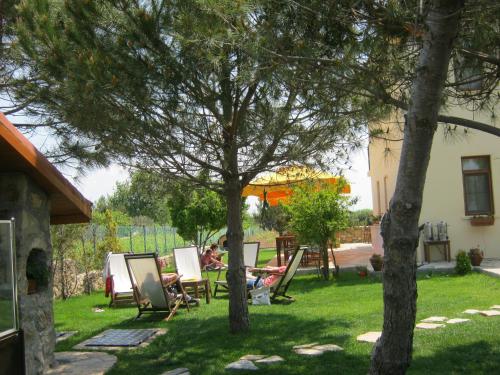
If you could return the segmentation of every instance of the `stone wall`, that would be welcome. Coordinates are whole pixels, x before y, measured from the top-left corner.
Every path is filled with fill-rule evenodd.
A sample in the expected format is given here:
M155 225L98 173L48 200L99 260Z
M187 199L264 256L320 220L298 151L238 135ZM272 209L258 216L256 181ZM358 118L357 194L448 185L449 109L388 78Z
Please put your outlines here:
M43 191L28 177L21 173L0 173L0 217L6 219L15 218L15 229L17 277L19 300L20 326L24 330L26 374L42 374L54 361L54 354L55 338L52 303L52 277L48 278L48 284L38 288L34 294L28 294L28 281L26 275L26 269L28 257L31 251L35 249L43 251L45 255L41 258L36 256L37 262L44 257L45 263L41 265L51 270L52 253L49 228L50 222L50 202L47 194Z
M371 236L370 227L366 226L361 226L359 227L352 227L336 233L336 239L341 243L371 243Z

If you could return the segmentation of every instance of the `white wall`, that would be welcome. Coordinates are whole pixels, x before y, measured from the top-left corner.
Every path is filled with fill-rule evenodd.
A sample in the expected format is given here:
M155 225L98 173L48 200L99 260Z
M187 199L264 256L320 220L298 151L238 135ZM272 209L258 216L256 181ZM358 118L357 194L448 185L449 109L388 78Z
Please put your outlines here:
M465 133L463 128L458 127L453 135L445 135L444 126L440 125L434 139L424 192L420 223L429 221L434 223L442 220L448 222L448 232L450 239L452 259L460 249L467 250L478 245L484 252L486 257L500 259L500 139L494 136L471 130ZM477 227L470 224L470 216L465 216L461 162L462 156L490 155L494 203L495 207L495 224L491 226ZM385 178L389 198L393 196L402 142L385 142L381 140L374 140L370 145L370 175L372 179L372 189L374 213L385 212L384 183ZM489 113L470 112L457 107L449 108L450 114L492 124L493 120ZM396 129L393 122L384 124L392 126L390 134L392 138L400 138L401 134ZM418 262L423 261L423 247L421 243L417 255ZM381 207L378 206L377 180L379 182ZM388 154L387 148L391 149Z

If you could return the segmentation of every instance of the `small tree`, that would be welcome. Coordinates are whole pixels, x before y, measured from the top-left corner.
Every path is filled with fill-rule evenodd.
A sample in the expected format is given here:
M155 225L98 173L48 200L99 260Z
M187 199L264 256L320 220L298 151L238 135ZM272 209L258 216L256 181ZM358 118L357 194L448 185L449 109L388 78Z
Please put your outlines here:
M194 242L200 248L204 248L208 240L221 229L226 225L227 215L227 209L226 204L220 195L212 191L205 189L190 190L182 187L176 187L172 193L172 198L168 202L171 218L173 226L177 228L179 234L186 240Z
M322 270L325 280L329 279L328 241L335 238L335 233L340 230L344 229L348 223L349 214L348 207L352 204L352 200L341 194L342 186L323 186L320 191L311 184L295 189L287 208L291 216L290 227L293 232L297 234L300 241L317 245L320 250L323 265Z
M103 215L100 219L100 224L104 226L104 235L102 240L98 243L96 248L97 252L96 257L96 262L95 266L100 267L104 261L105 255L109 252L121 252L122 248L117 236L117 225L112 213L111 210L106 210Z
M274 230L278 232L280 236L284 233L287 228L289 224L290 219L290 215L286 208L281 204L264 208L264 205L259 205L257 214L255 218L258 221L261 228L267 230Z
M61 298L64 300L70 297L73 293L77 283L76 279L78 271L77 263L75 261L78 256L78 243L86 228L84 225L55 225L51 227L51 239L54 255L53 269L54 285L59 289Z

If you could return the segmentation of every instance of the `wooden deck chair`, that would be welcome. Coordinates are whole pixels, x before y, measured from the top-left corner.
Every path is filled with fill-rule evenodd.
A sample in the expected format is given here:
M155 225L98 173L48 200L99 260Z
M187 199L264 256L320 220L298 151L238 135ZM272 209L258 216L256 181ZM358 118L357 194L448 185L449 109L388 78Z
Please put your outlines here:
M260 242L249 242L243 244L243 252L244 264L246 268L252 268L256 267L258 259L260 247ZM220 270L219 273L216 282L215 280L214 297L215 297L217 293L219 286L227 290L228 286L227 280L220 280L221 272Z
M109 253L106 259L105 272L106 283L109 285L109 292L111 299L109 306L115 306L121 302L130 303L134 301L132 285L125 261L124 253Z
M166 289L167 285L163 284L161 275L161 271L158 265L156 254L152 253L145 253L143 254L129 254L125 255L125 260L133 288L135 300L139 311L137 319L145 312L165 312L169 314L165 320L170 320L184 300L189 311L189 306L187 302L186 296L183 290L179 291L182 293L172 296Z
M296 250L288 263L285 273L275 284L270 286L272 294L271 301L280 296L293 300L293 298L287 295L285 295L302 259L305 249L300 249Z
M193 246L192 247L176 248L173 249L175 266L176 266L176 273L180 276L180 280L184 288L193 289L195 298L199 298L200 293L205 294L206 302L210 303L211 290L208 278L203 278L200 265L200 259L197 247Z

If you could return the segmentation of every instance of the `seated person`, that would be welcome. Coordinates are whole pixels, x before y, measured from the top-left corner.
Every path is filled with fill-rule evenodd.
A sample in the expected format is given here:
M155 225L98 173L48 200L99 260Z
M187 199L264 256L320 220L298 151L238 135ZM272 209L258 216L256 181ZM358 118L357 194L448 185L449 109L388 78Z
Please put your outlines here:
M220 268L225 267L225 264L219 260L214 257L211 249L207 249L203 255L201 257L201 263L203 268L208 270L212 269L216 269Z
M259 288L263 286L270 287L276 282L285 274L287 266L279 266L281 267L276 267L254 268L249 269L250 272L255 271L260 271L269 275L264 278L260 278L253 276L249 276L247 273L247 288L251 289L254 288Z
M210 249L212 252L212 257L213 257L219 261L221 261L222 255L224 254L219 254L218 251L218 245L214 243L212 245L211 243Z

